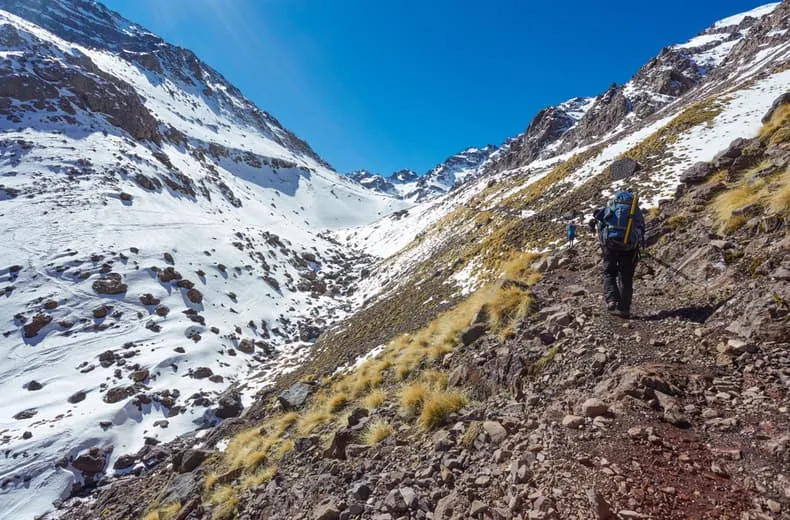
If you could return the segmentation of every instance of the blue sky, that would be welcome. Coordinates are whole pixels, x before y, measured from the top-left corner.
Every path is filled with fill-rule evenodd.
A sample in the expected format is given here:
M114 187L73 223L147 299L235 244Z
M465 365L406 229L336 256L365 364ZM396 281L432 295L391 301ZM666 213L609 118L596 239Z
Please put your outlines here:
M598 95L614 81L622 83L665 45L685 41L718 19L766 3L755 0L667 0L656 2L571 0L542 2L526 0L491 0L484 2L453 0L104 0L105 5L174 43L189 48L293 132L303 138L341 173L361 168L386 173L409 167L421 173L450 155L469 146L496 144L523 131L539 109L575 96Z

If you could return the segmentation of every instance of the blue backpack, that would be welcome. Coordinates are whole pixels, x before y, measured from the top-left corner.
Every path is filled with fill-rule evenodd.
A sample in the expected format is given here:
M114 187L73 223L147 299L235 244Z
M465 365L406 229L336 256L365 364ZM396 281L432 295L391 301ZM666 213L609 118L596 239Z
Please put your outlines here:
M634 195L629 192L618 192L615 197L607 206L604 211L602 220L603 224L600 231L603 244L625 250L632 250L638 247L642 241L642 235L644 227L644 221L641 212L637 206L633 217L629 237L625 237L629 216L634 199Z

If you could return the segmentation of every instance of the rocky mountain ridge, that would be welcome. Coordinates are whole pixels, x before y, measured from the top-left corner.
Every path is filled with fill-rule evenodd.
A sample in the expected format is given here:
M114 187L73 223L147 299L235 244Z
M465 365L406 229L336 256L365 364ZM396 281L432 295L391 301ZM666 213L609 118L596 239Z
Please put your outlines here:
M487 164L500 149L492 144L481 148L472 147L451 156L422 175L418 175L413 170L405 169L393 173L386 177L366 170L358 170L347 175L350 179L371 190L418 203L433 199L446 193L463 183L479 175L483 165Z

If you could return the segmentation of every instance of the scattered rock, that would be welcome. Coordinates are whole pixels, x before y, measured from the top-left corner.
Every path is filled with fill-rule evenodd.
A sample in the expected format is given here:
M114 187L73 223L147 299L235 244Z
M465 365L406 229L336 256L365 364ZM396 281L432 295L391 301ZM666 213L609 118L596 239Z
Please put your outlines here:
M112 273L105 274L105 278L100 279L93 282L92 288L96 293L101 294L113 295L126 293L128 286L122 282L122 277L119 273Z
M589 398L583 403L582 408L582 412L585 417L596 418L594 417L604 416L609 414L609 407L599 399L595 398Z
M106 464L106 453L97 448L92 448L91 450L78 456L72 463L73 468L86 474L97 474L103 472Z
M23 420L31 418L37 414L38 413L36 409L26 409L14 415L13 418L16 420Z
M213 413L217 418L226 419L233 417L237 417L241 414L243 407L239 393L234 390L229 390L220 397L217 403L217 407L213 409Z
M506 439L507 435L507 431L500 423L493 421L484 421L483 424L483 429L486 433L491 442L495 444L499 444Z
M174 457L173 464L174 469L179 473L187 473L192 471L202 464L205 459L210 455L210 452L204 450L190 449L179 453Z
M116 461L113 465L113 469L118 470L122 470L127 469L131 467L135 464L136 458L135 456L126 454L128 455L121 455Z
M26 324L23 328L24 336L27 338L31 338L36 336L40 331L43 328L47 325L52 321L52 316L42 313L37 313L32 319L30 323Z
M462 332L460 338L463 345L467 346L473 343L484 335L485 335L488 329L487 324L478 323L478 324L473 325Z
M315 385L303 382L298 382L279 394L278 400L282 408L287 411L300 409L304 406L309 396L314 390L314 386Z
M596 520L617 520L617 515L615 515L611 508L604 498L599 493L593 489L586 489L586 495L590 504L591 509L593 516Z
M70 396L68 399L68 403L74 404L78 403L82 401L86 398L86 393L83 391L79 391Z
M316 506L313 512L312 520L339 520L340 511L336 504L333 501L329 500L323 503Z
M117 387L110 388L105 394L103 399L105 403L112 404L118 402L134 394L134 388L129 386L115 386Z
M202 293L198 290L194 288L187 290L187 297L189 301L195 304L199 304L203 302L203 297Z
M25 385L24 385L26 389L30 391L34 391L41 390L44 386L36 380L32 380Z
M562 421L562 425L567 428L573 429L577 429L584 425L585 421L583 417L578 416L569 414L564 417Z
M207 378L213 375L213 371L207 367L199 367L192 372L191 376L196 379L202 379Z

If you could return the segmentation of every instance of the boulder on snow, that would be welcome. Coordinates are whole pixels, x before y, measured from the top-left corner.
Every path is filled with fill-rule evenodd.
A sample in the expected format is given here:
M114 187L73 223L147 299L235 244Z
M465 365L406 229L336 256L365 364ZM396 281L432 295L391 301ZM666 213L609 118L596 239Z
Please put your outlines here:
M222 395L217 402L217 407L212 410L214 415L218 418L222 419L226 419L240 416L243 409L243 406L241 402L240 394L234 390L229 390Z
M625 157L614 161L610 166L609 171L611 176L611 180L614 181L628 179L636 173L641 170L641 166L637 161L627 157Z
M24 336L27 338L32 338L36 336L42 328L49 324L52 320L52 316L42 313L37 313L32 319L30 323L26 324L23 328Z
M95 474L100 473L104 470L107 460L107 453L97 448L91 448L88 452L80 455L72 462L73 468L85 474Z
M92 287L95 293L109 295L122 294L126 292L128 287L126 284L122 283L122 277L119 273L109 272L105 277L93 282Z

